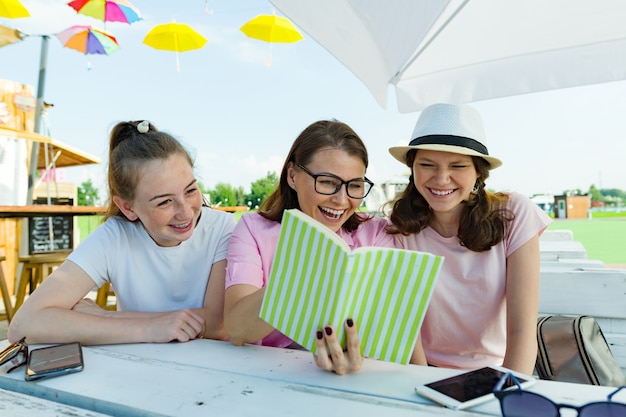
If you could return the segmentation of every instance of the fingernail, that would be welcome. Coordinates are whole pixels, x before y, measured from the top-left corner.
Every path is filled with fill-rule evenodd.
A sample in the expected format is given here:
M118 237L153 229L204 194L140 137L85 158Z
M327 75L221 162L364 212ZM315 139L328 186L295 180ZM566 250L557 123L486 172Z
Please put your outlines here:
M352 326L353 328L354 323L352 319L350 318L349 317L346 321L347 326L351 328Z
M326 333L326 334L330 336L332 333L332 328L330 326L326 326L324 329Z
M319 329L316 333L316 335L317 339L321 340L323 337L323 332L320 330Z

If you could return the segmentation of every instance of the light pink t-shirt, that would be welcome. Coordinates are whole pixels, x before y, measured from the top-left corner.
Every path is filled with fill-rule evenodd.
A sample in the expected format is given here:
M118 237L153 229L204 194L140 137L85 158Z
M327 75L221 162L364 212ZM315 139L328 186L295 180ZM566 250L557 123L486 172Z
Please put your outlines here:
M265 287L269 275L277 244L280 228L280 223L265 219L256 212L243 215L239 220L232 235L229 246L226 276L226 288L239 284L246 284L261 288ZM361 224L355 231L348 233L341 229L337 232L351 249L366 246L394 247L394 241L392 236L387 234L385 230L388 221L380 217L375 217ZM257 343L267 346L284 347L291 345L294 341L276 330Z
M445 257L439 277L421 329L422 341L429 365L467 369L502 364L506 348L506 316L505 293L507 257L533 237L542 233L552 220L528 198L516 193L511 193L508 207L515 215L502 242L483 252L473 252L460 245L457 237L445 238L429 227L416 234L406 236L396 235L396 244L402 248L428 252Z

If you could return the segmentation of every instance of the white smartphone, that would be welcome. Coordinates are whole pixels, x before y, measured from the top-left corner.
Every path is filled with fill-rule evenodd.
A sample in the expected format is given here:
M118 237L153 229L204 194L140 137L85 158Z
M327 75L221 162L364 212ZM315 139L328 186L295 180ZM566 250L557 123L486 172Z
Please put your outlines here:
M493 390L498 381L508 372L512 372L518 380L523 388L530 386L535 382L535 378L531 376L512 371L503 367L491 366L471 371L465 372L458 375L415 387L417 393L442 405L452 409L459 410L474 406L494 398ZM502 389L507 388L515 385L510 377Z

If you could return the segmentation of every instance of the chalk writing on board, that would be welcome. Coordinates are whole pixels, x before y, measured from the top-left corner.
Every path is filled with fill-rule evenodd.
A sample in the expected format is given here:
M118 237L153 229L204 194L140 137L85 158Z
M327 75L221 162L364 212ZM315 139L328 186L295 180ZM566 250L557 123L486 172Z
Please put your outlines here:
M42 217L32 217L29 222L29 233L30 239L29 246L30 254L54 251L69 250L73 249L73 217L69 215L62 216ZM51 204L63 204L69 202L71 205L72 200L64 199L58 199ZM36 203L42 204L38 200Z

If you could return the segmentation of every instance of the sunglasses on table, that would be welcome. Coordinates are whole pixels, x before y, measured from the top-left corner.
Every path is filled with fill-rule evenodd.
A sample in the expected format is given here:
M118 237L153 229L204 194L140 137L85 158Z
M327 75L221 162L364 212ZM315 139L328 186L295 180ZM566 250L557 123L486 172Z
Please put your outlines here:
M571 409L577 412L578 417L622 417L626 416L626 404L612 401L612 398L621 390L626 390L626 386L621 386L607 396L607 400L589 403L581 406L555 403L546 397L539 394L527 391L522 389L519 382L513 374L509 373L503 376L495 387L493 392L499 401L503 417L560 417L560 409ZM503 390L505 383L509 386L515 385L518 389L507 390Z
M25 338L22 338L21 340L10 345L0 352L0 374L9 372L26 363L28 356L28 347L25 342Z

